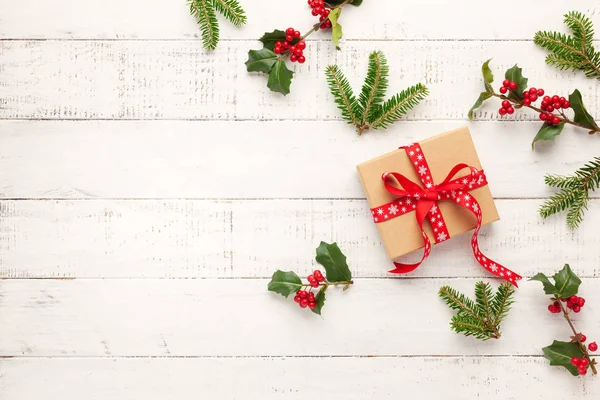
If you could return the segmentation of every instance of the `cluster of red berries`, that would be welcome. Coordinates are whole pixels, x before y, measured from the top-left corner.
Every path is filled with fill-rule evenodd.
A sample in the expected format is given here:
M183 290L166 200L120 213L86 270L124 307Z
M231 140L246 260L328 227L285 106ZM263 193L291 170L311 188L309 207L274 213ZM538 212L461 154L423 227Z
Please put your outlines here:
M306 60L303 54L303 51L306 47L306 43L302 40L297 40L301 38L301 33L293 28L289 27L286 31L286 36L285 41L277 41L273 51L277 54L289 52L290 56L290 61L295 62L304 63ZM296 40L298 41L294 44L291 43Z
M499 89L500 93L505 94L506 94L508 90L516 90L517 88L517 83L511 81L507 79L503 81L503 86Z
M308 0L308 3L312 10L311 12L313 16L320 16L319 20L322 22L320 26L321 29L331 29L332 27L331 21L328 18L331 11L330 9L326 8L325 2L322 0Z
M567 303L567 307L572 310L576 313L579 313L584 306L586 301L583 297L579 297L575 295L568 298L561 298L561 301ZM554 301L554 303L548 306L548 310L552 313L560 313L561 309L560 305L558 301Z
M587 369L589 365L589 363L588 359L584 358L580 359L574 356L571 360L571 364L577 368L580 375L586 375L587 373Z
M318 285L326 280L325 279L320 270L315 270L312 275L308 275L307 279L310 285L315 288L320 286Z
M503 100L502 105L503 106L499 109L499 113L500 115L513 114L515 110L514 109L512 106L511 102L507 100Z
M547 124L552 125L558 125L562 120L552 113L555 110L566 109L570 108L570 102L564 97L555 96L545 96L542 101L541 106L542 111L539 116L541 120L546 121Z
M307 307L313 310L316 306L315 296L313 292L308 292L304 290L301 290L296 292L296 296L294 297L294 301L299 304L300 308L305 308Z

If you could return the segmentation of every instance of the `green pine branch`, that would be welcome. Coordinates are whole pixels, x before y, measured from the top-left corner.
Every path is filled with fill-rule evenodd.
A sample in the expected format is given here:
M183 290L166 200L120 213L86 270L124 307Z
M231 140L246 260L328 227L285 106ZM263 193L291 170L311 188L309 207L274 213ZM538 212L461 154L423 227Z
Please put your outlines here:
M556 67L562 70L580 70L584 72L587 77L594 77L600 79L600 53L595 50L593 45L594 33L593 22L581 12L572 11L564 16L564 22L571 31L573 36L557 32L543 31L535 33L534 42L550 52L546 59L547 63Z
M219 41L219 26L216 14L217 11L233 24L238 27L246 24L246 16L244 11L237 0L188 0L188 4L190 8L190 14L195 17L201 29L203 46L207 49L212 50L216 48Z
M355 96L349 83L338 66L332 65L326 68L326 75L330 90L338 107L342 113L342 117L350 124L355 125L359 134L369 129L387 128L420 103L428 94L428 90L423 84L418 84L401 92L384 102L388 84L389 68L385 57L382 52L377 51L370 54L367 75L358 99Z
M568 226L574 229L578 228L588 207L588 203L590 198L590 192L597 190L600 186L600 157L595 157L594 159L570 176L546 175L545 180L546 184L561 190L550 198L540 207L539 212L542 217L546 218L550 216L567 210L566 218Z
M457 333L461 333L467 336L472 336L480 340L497 339L501 338L500 326L501 322L506 318L513 303L514 288L508 284L501 284L494 296L492 287L489 283L477 282L475 286L475 291L476 301L472 300L463 294L448 286L440 287L439 294L449 307L457 312L452 318L451 323L451 329Z

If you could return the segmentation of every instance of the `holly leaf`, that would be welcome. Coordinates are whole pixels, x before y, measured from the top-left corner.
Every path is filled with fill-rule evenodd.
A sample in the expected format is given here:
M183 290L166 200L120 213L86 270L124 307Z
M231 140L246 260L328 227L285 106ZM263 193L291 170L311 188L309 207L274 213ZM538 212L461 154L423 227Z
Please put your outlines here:
M315 301L316 305L315 308L311 309L312 312L316 314L321 315L321 311L324 305L326 299L325 292L327 287L323 286L320 290L315 297Z
M491 93L487 92L482 92L477 100L470 110L468 114L469 120L472 120L474 115L474 111L480 107L481 107L484 101L485 101L492 97Z
M291 271L287 272L279 270L277 270L273 275L271 280L268 285L268 290L272 292L278 293L287 298L289 295L293 294L302 288L302 282L297 274Z
M286 33L283 31L279 30L275 30L272 32L265 32L265 33L259 40L263 43L264 47L272 51L274 49L276 41L285 41Z
M557 290L556 294L561 298L567 298L578 293L578 289L581 283L581 281L573 272L568 264L565 264L562 270L556 273L553 277L555 281L555 285Z
M342 253L337 244L338 243L329 244L325 242L321 242L319 246L316 250L316 261L325 267L326 277L329 282L337 282L350 281L352 278L349 268L346 262L346 256Z
M560 135L565 125L564 121L562 121L557 125L549 125L545 123L543 125L535 137L532 143L532 148L533 150L536 142L542 140L554 140L556 136Z
M489 64L492 59L488 59L482 66L482 73L484 78L484 82L486 91L491 92L493 92L492 84L494 80L494 77L492 72L489 66Z
M338 50L340 50L339 41L343 37L342 26L338 22L339 17L341 12L341 8L336 8L330 13L328 17L332 24L332 40Z
M579 358L583 358L583 355L578 344L573 342L563 342L554 340L552 345L543 348L542 350L546 358L550 361L550 365L557 366L564 366L572 375L577 376L579 375L577 368L571 364L571 358L575 357Z
M507 70L505 74L505 78L517 84L517 88L511 91L507 97L510 99L519 100L519 101L524 98L523 91L527 88L528 78L523 77L522 72L522 68L519 68L517 64L511 68Z
M267 84L270 90L286 95L290 93L290 87L293 75L293 72L288 69L284 60L277 60L274 66L270 71Z
M278 58L277 54L270 50L265 48L258 50L250 50L248 53L248 59L245 64L248 72L260 72L269 73L272 69Z
M332 6L337 6L342 4L346 0L330 0L325 2ZM350 4L356 6L360 6L363 1L364 0L354 0L349 3Z
M542 282L545 293L546 294L550 295L554 295L559 292L558 291L556 287L552 284L545 274L541 273L538 273L533 277L528 280L533 281L538 281Z
M574 112L574 121L582 125L591 129L598 129L598 126L594 119L588 112L585 107L583 103L582 97L580 92L576 89L569 97L569 101Z

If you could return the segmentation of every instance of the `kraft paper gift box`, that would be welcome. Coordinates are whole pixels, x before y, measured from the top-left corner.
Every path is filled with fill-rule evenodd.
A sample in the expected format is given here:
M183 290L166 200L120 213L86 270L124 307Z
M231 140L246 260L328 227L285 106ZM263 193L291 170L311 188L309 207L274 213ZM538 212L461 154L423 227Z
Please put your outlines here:
M468 128L464 127L429 138L419 142L424 156L428 163L434 185L441 183L456 164L465 163L481 171L482 167ZM422 186L418 173L404 149L398 149L361 164L357 168L371 210L398 198L385 189L381 175L386 172L397 172ZM424 247L423 239L414 212L408 213L376 224L386 251L391 260L398 261L402 256ZM438 205L451 238L473 229L477 226L477 219L470 211L450 201L439 201ZM482 225L497 221L499 217L489 186L485 185L467 192L477 200L482 211ZM435 236L429 221L425 220L424 229L432 243L435 243ZM464 168L456 177L470 176L470 171Z

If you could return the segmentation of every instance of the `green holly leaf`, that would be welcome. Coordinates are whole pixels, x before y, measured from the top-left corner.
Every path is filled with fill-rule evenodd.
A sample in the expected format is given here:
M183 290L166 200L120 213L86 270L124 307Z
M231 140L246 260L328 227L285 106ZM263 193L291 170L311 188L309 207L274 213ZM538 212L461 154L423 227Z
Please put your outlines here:
M326 286L322 286L320 290L315 297L316 307L310 311L316 314L321 315L321 311L324 305L326 299L325 292L327 288Z
M343 35L342 28L341 24L337 23L341 12L341 8L336 8L330 13L328 17L332 24L332 40L338 50L340 49L339 42Z
M248 53L248 59L245 64L248 72L260 72L269 73L272 69L278 58L277 54L270 50L265 48L258 50L250 50Z
M480 107L482 106L483 102L487 100L492 97L491 93L487 92L482 92L477 100L470 110L468 114L469 120L472 120L474 115L474 111Z
M345 0L328 0L330 1L326 1L326 3L332 6L338 6L345 2L343 1ZM363 1L364 0L354 0L349 3L350 4L356 6L360 6Z
M295 293L302 288L302 282L296 273L291 271L287 272L279 270L277 270L273 275L271 280L268 285L268 290L282 295L287 298L290 295Z
M573 272L568 264L565 264L562 270L556 273L553 277L555 281L555 285L557 290L556 295L561 298L567 298L578 293L578 289L581 283L581 281Z
M494 77L492 72L489 66L489 64L492 59L488 59L482 66L482 73L484 78L484 82L486 91L491 92L493 92L492 84L494 80Z
M316 251L316 261L325 267L326 277L329 282L339 282L350 281L352 278L351 273L347 264L345 255L341 251L336 243L330 244L323 242L322 241Z
M577 376L579 375L577 368L571 364L571 358L575 357L579 358L583 358L583 354L580 349L578 343L557 341L555 340L551 345L543 348L544 356L550 361L550 365L557 366L564 366L572 375Z
M263 43L264 47L270 50L273 50L277 41L285 41L286 33L283 31L279 30L275 30L272 32L266 32L259 40Z
M594 119L588 112L585 107L583 103L582 97L580 92L576 89L569 97L569 101L574 112L574 121L582 125L591 129L598 129L598 126Z
M511 91L507 97L510 99L521 101L524 97L523 92L527 87L528 79L522 76L522 68L519 68L517 64L511 68L507 70L505 74L505 78L517 84L517 89Z
M528 280L533 281L538 281L542 282L545 293L546 294L550 295L554 295L558 293L558 289L552 284L545 274L541 273L537 273L534 277Z
M288 69L284 60L277 60L274 66L270 71L267 85L270 90L286 95L290 93L290 87L293 75L293 72Z
M554 140L556 136L560 135L565 125L564 121L562 121L557 125L549 125L544 122L542 126L535 137L532 143L532 149L534 149L535 143L541 140Z

